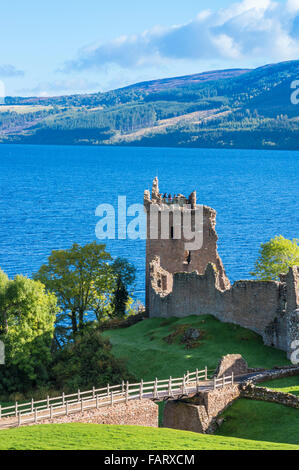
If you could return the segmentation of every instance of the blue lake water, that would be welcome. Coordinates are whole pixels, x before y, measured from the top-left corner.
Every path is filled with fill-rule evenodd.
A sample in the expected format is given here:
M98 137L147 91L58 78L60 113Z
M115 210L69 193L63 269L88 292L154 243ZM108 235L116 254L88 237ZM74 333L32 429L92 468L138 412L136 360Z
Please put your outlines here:
M235 150L104 147L46 146L0 145L0 267L11 277L18 273L31 276L46 260L51 250L69 248L74 241L83 244L96 240L95 227L98 219L95 215L96 206L103 203L116 203L118 195L126 195L128 204L142 203L144 189L150 189L153 177L158 174L161 192L190 194L192 190L197 189L198 201L217 210L217 230L219 237L218 248L230 280L249 278L261 243L278 234L291 238L299 237L298 196L299 152ZM144 294L144 274L145 242L141 240L108 240L107 247L112 255L127 257L137 268L136 296L143 300Z

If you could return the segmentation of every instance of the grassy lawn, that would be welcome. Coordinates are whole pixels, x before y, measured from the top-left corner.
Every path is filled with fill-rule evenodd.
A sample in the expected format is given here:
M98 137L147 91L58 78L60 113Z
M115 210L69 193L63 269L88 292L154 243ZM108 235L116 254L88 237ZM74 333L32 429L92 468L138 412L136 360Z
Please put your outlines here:
M254 450L299 449L299 414L297 410L274 404L241 399L224 413L225 421L215 436L199 434L162 428L146 428L131 426L113 426L75 423L32 426L0 431L0 450L9 449L90 449L117 450L185 450L231 449ZM222 323L210 315L183 318L157 319L148 319L128 328L106 331L104 335L110 338L115 356L126 358L129 370L139 378L152 381L155 377L161 378L178 377L188 370L202 369L207 365L209 369L214 370L221 356L231 353L240 353L247 361L250 367L270 367L289 364L284 352L265 346L260 336L251 331L232 324ZM188 349L180 342L179 336L170 344L164 340L181 326L199 328L202 332L202 338L196 348ZM299 394L299 385L298 376L293 378L271 381L261 385L293 393ZM159 409L163 411L163 403Z
M299 446L295 446L284 444L254 441L218 436L204 435L183 431L155 428L147 428L132 426L113 426L90 424L58 424L54 425L40 425L0 431L0 450L64 450L68 449L81 450L178 450L263 450L285 450L290 449L299 450Z
M256 401L245 399L239 399L228 409L222 414L225 420L216 434L223 436L229 436L246 439L251 439L259 441L280 442L299 445L299 410L287 407L279 404Z
M264 382L257 384L259 386L267 387L271 389L280 391L286 393L290 393L299 396L299 376L296 376L292 377L288 377L280 379L272 380Z
M207 315L203 316L192 316L184 318L157 319L148 319L128 328L106 331L104 335L110 338L113 348L113 353L117 356L127 359L129 368L137 377L152 381L156 376L160 379L171 377L178 377L188 370L202 369L207 365L209 369L215 369L220 358L224 355L231 353L240 353L247 361L250 367L263 367L270 368L276 365L285 365L290 364L284 352L264 345L260 336L253 332L236 325L221 322L212 316ZM197 328L203 331L203 337L199 344L196 348L187 350L178 340L173 344L169 344L163 339L173 332L179 325L186 325Z

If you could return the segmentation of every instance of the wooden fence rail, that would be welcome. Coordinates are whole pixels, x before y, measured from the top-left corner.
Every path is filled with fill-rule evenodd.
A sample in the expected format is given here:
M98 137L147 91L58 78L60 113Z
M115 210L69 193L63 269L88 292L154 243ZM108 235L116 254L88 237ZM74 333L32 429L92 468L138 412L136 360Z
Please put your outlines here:
M214 390L218 388L222 388L227 385L233 385L234 383L234 375L233 373L229 376L222 375L224 376L220 378L218 378L214 377L213 381L214 385Z
M192 372L187 372L183 377L160 380L156 379L153 381L146 382L142 380L138 383L131 383L122 381L122 384L112 386L108 384L107 387L97 389L97 388L83 392L79 390L75 393L66 395L64 392L61 396L51 398L48 396L43 400L32 400L26 403L20 403L16 402L14 406L0 407L0 428L15 426L19 426L23 424L36 423L39 421L83 411L108 406L123 402L126 403L131 400L142 399L146 398L155 400L171 398L185 395L189 393L198 391L209 378L210 371L205 366L205 369ZM234 378L232 374L231 376L218 379L214 378L214 382L211 382L211 388L215 389L234 383Z

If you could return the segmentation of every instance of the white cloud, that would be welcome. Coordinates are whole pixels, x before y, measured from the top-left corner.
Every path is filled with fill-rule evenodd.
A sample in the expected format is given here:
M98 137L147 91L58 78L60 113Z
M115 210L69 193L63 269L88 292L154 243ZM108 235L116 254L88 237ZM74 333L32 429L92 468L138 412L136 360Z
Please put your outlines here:
M299 18L299 0L285 0L285 5L271 0L244 0L216 12L204 10L198 14L195 19L186 24L171 26L167 28L156 27L139 35L133 35L123 36L106 43L90 45L80 50L76 59L66 62L62 71L78 70L77 71L93 68L101 69L105 66L116 65L123 69L151 67L180 60L190 60L199 63L208 60L221 63L229 60L231 64L243 61L264 63L274 61L297 59L299 55L299 36L298 32Z
M41 82L36 86L32 88L24 88L18 90L18 94L25 96L33 96L45 97L55 95L61 95L77 93L87 93L96 92L100 91L100 86L98 82L94 81L90 81L83 78L72 78L68 80L55 80L47 82Z
M0 77L5 78L15 77L19 77L24 76L24 71L20 70L18 70L15 66L8 64L4 64L6 65L0 65Z
M288 0L287 3L287 9L291 12L298 12L299 10L299 0Z

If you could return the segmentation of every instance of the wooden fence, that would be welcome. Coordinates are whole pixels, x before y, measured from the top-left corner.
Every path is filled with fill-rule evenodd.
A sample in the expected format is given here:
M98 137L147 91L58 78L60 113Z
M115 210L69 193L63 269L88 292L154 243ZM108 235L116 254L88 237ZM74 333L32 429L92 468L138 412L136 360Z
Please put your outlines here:
M112 406L119 403L127 403L131 400L143 399L160 400L171 398L175 398L193 393L205 388L214 389L235 383L233 375L219 379L214 378L214 381L209 380L209 371L206 366L205 369L192 372L187 372L183 377L160 380L156 379L148 382L142 380L138 383L121 382L123 384L112 386L108 385L104 388L88 390L83 392L79 390L73 394L66 394L64 393L60 396L52 398L48 397L44 400L32 401L25 403L15 403L15 405L6 407L0 407L0 428L18 426L23 424L36 423L42 420L68 415L71 413L81 412L92 409L97 409L101 407Z
M233 385L234 383L234 375L233 372L230 376L226 376L224 375L223 377L219 378L214 377L213 382L213 387L215 391L218 388L222 388L228 385Z

